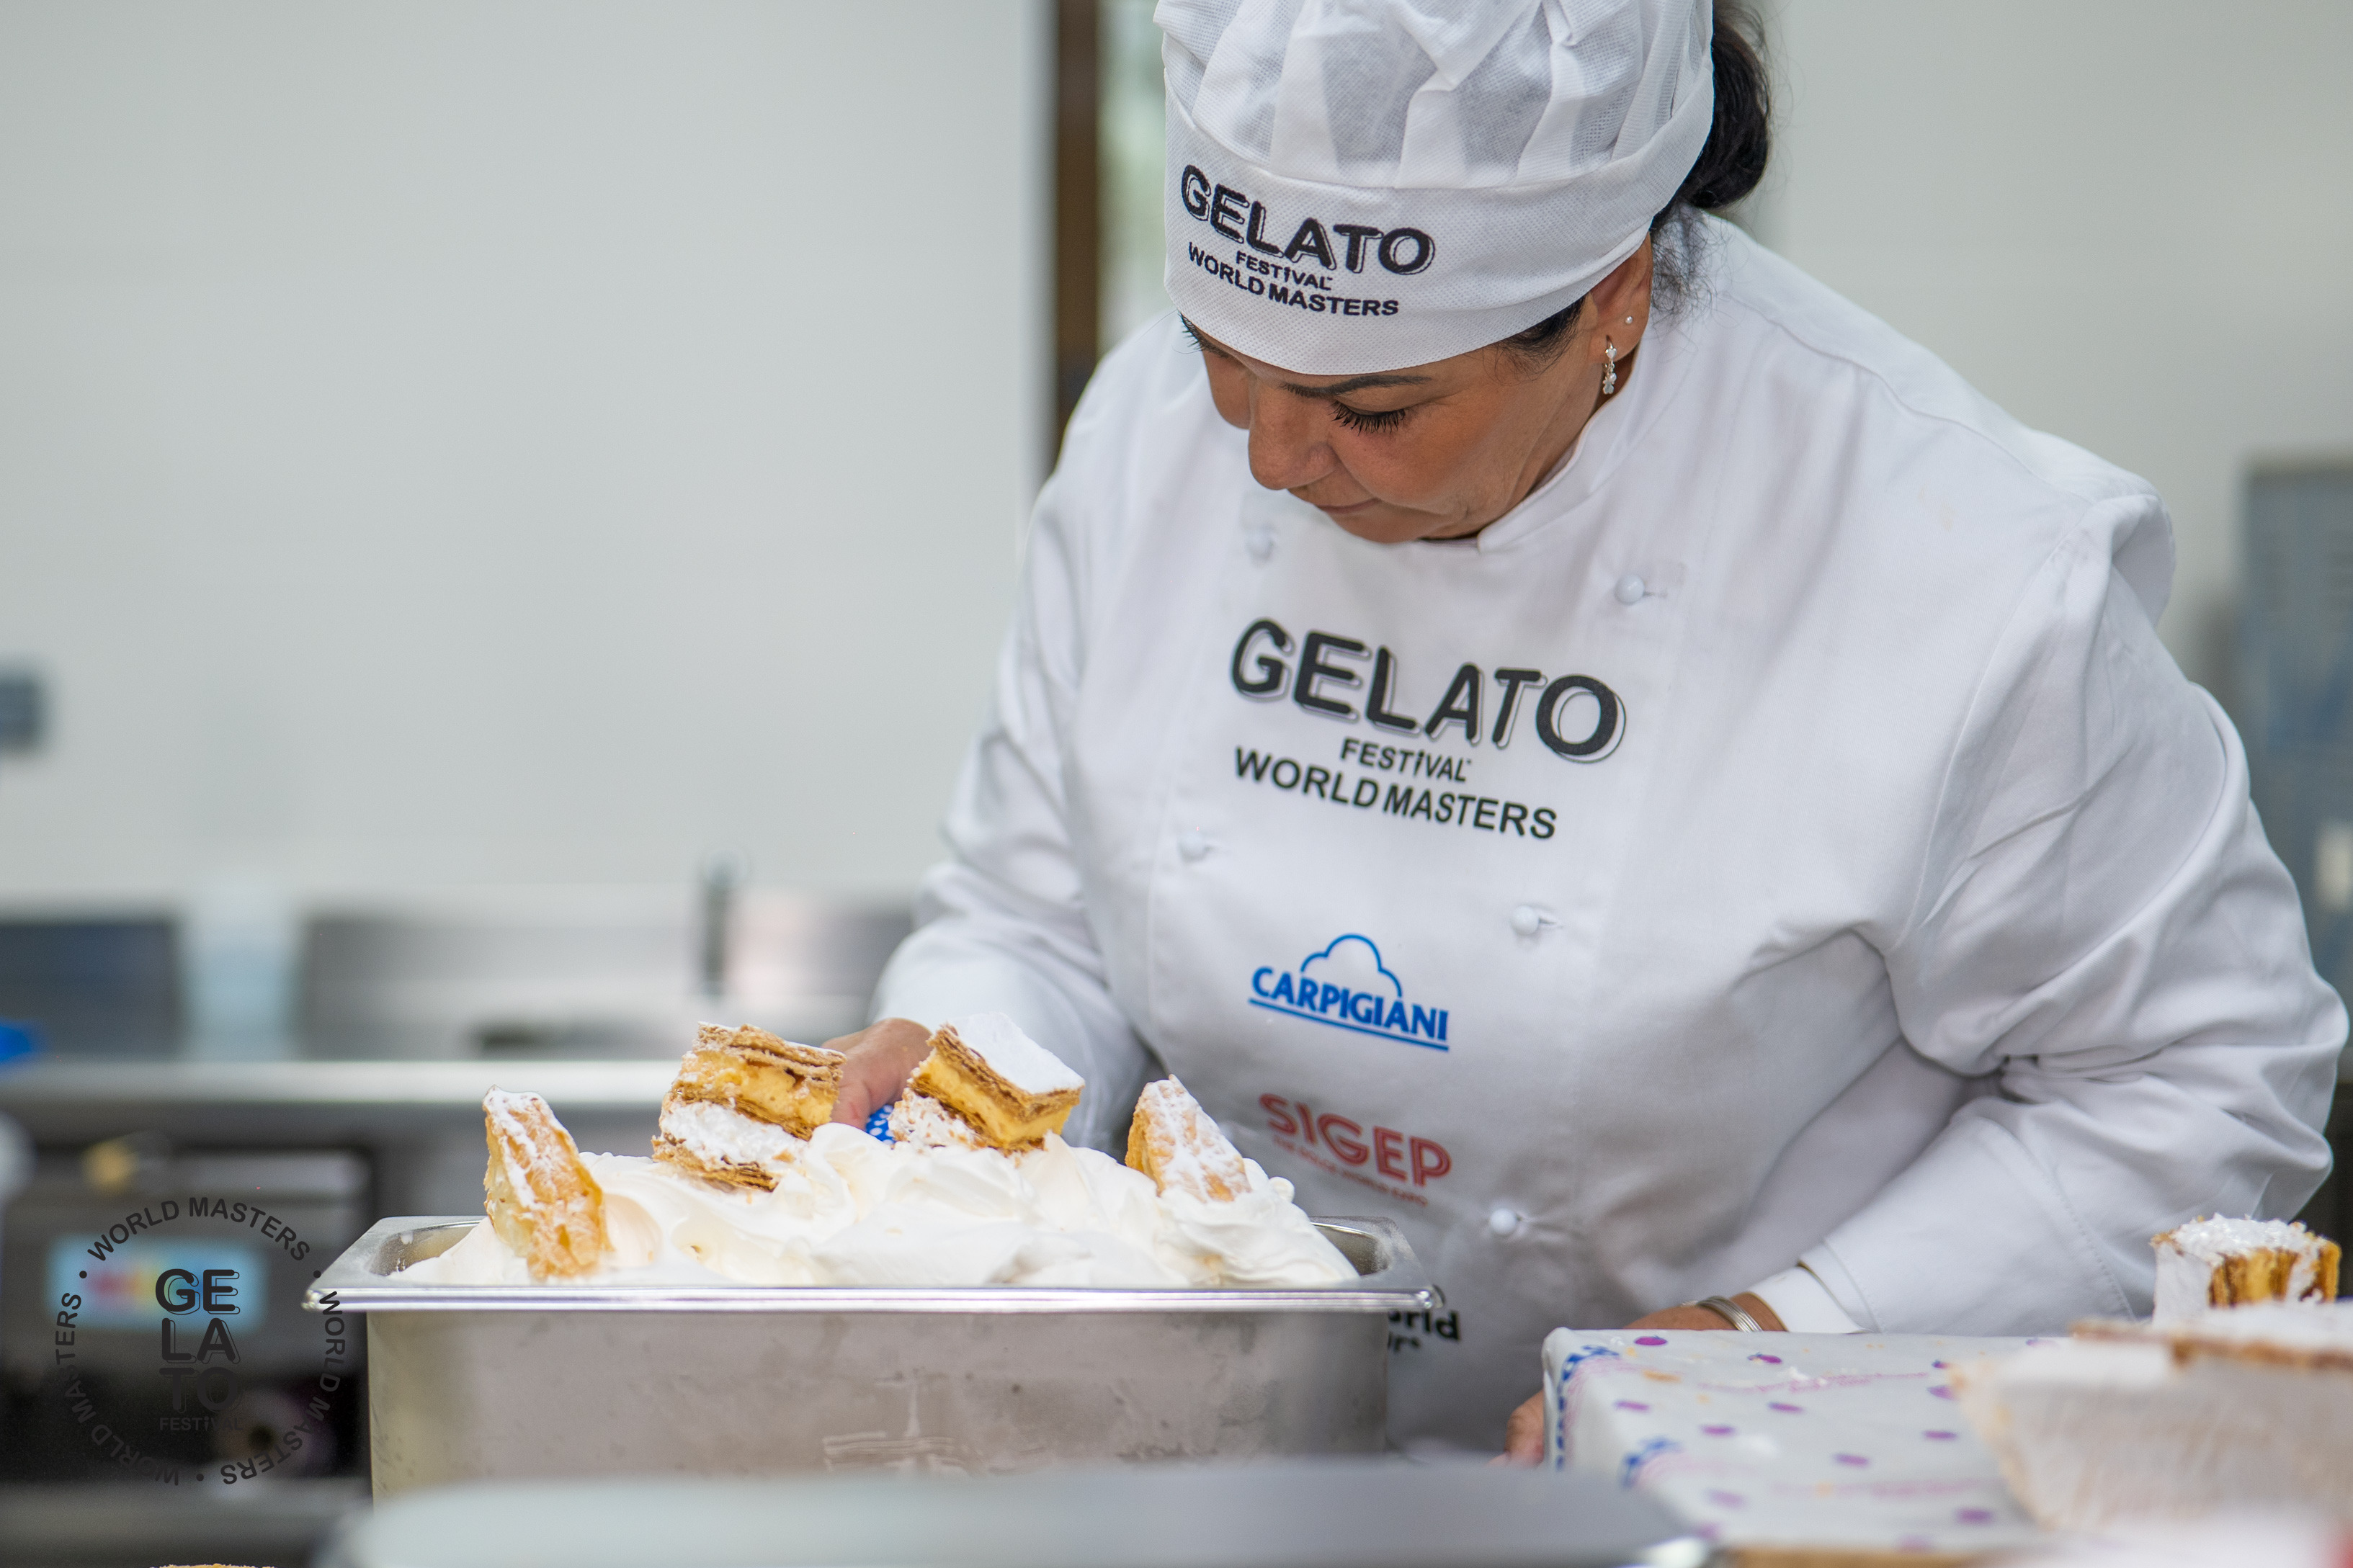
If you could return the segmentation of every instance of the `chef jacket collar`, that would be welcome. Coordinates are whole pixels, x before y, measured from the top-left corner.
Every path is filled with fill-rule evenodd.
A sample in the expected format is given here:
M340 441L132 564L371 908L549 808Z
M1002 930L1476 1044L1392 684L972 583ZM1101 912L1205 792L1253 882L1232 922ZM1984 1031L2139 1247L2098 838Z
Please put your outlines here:
M1693 363L1694 334L1704 328L1707 300L1704 285L1682 309L1672 313L1654 311L1634 367L1623 379L1622 389L1603 402L1554 471L1514 509L1475 536L1475 546L1484 554L1513 549L1574 513L1599 493L1674 400Z

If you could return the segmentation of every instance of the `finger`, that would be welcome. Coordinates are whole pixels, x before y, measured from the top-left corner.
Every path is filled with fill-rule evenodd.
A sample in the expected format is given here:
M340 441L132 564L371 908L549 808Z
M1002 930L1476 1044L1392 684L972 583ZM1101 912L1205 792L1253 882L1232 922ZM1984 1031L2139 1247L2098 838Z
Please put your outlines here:
M843 1079L830 1120L836 1122L863 1127L875 1110L897 1100L928 1052L929 1029L907 1019L883 1019L855 1034L828 1042L828 1047L844 1053Z
M1542 1463L1545 1447L1543 1427L1544 1407L1543 1397L1540 1394L1526 1400L1512 1413L1507 1426L1504 1453L1500 1458L1503 1462L1514 1466L1532 1467Z

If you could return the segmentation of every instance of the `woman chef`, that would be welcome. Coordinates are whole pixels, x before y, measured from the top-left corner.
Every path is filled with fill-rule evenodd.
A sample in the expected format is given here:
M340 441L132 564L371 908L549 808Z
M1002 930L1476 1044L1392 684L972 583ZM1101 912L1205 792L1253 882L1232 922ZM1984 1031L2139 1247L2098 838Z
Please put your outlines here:
M1039 510L991 713L965 768L915 931L889 966L841 1117L893 1096L938 1018L1001 1008L1089 1079L1074 1138L1104 1140L1161 1063L1311 1212L1392 1215L1447 1294L1443 1310L1393 1324L1392 1431L1405 1443L1493 1447L1536 1382L1540 1337L1559 1323L2021 1333L2149 1306L2151 1233L2200 1212L2293 1215L2327 1167L2320 1136L2346 1015L2310 966L2295 894L2252 812L2241 743L2212 700L2185 680L2153 631L2173 566L2168 514L2145 482L2009 418L1929 354L1713 217L1761 175L1766 142L1758 59L1697 0L1160 0L1167 86L1167 285L1179 308L1110 355L1082 403Z

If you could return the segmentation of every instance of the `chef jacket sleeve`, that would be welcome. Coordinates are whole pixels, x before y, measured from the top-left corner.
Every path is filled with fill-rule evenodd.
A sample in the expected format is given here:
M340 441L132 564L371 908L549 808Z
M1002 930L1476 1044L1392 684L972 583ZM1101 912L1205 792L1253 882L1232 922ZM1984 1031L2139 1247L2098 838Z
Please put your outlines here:
M2115 563L2137 530L2166 528L2153 496L2095 502L2032 580L1997 646L1957 735L1910 915L1883 947L1905 1036L1924 1055L1968 1075L1998 1074L1999 1091L1968 1102L1912 1166L1802 1258L1852 1317L1878 1331L2049 1332L2088 1312L2147 1314L2153 1296L2152 1234L2200 1213L2292 1216L2327 1173L2329 1151L2320 1136L2347 1029L2344 1007L2313 970L2296 892L2256 819L2237 732L2210 696L2187 682L2158 641L2147 606Z
M1083 577L1088 542L1076 526L1072 463L1067 459L1040 496L1026 552L1015 618L1000 654L991 706L962 769L943 829L951 855L918 886L915 931L893 955L879 984L872 1016L909 1017L928 1024L975 1012L1001 1010L1081 1075L1087 1088L1063 1134L1072 1142L1103 1148L1118 1137L1154 1061L1108 990L1101 954L1090 927L1065 811L1063 742L1076 697L1082 655ZM1084 434L1074 421L1072 445Z

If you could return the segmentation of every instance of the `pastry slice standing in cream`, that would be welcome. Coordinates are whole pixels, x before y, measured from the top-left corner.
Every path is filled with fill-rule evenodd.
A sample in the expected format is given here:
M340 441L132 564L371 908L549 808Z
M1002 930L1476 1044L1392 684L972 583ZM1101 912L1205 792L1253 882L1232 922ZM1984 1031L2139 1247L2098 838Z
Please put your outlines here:
M598 1266L607 1245L602 1191L581 1160L575 1142L540 1095L491 1089L484 1098L485 1129L489 1155L484 1184L486 1216L501 1241L526 1264L533 1279L576 1277Z
M1181 1192L1202 1201L1231 1202L1250 1189L1242 1156L1176 1077L1172 1077L1147 1085L1139 1097L1130 1128L1124 1163L1152 1178L1160 1193Z

